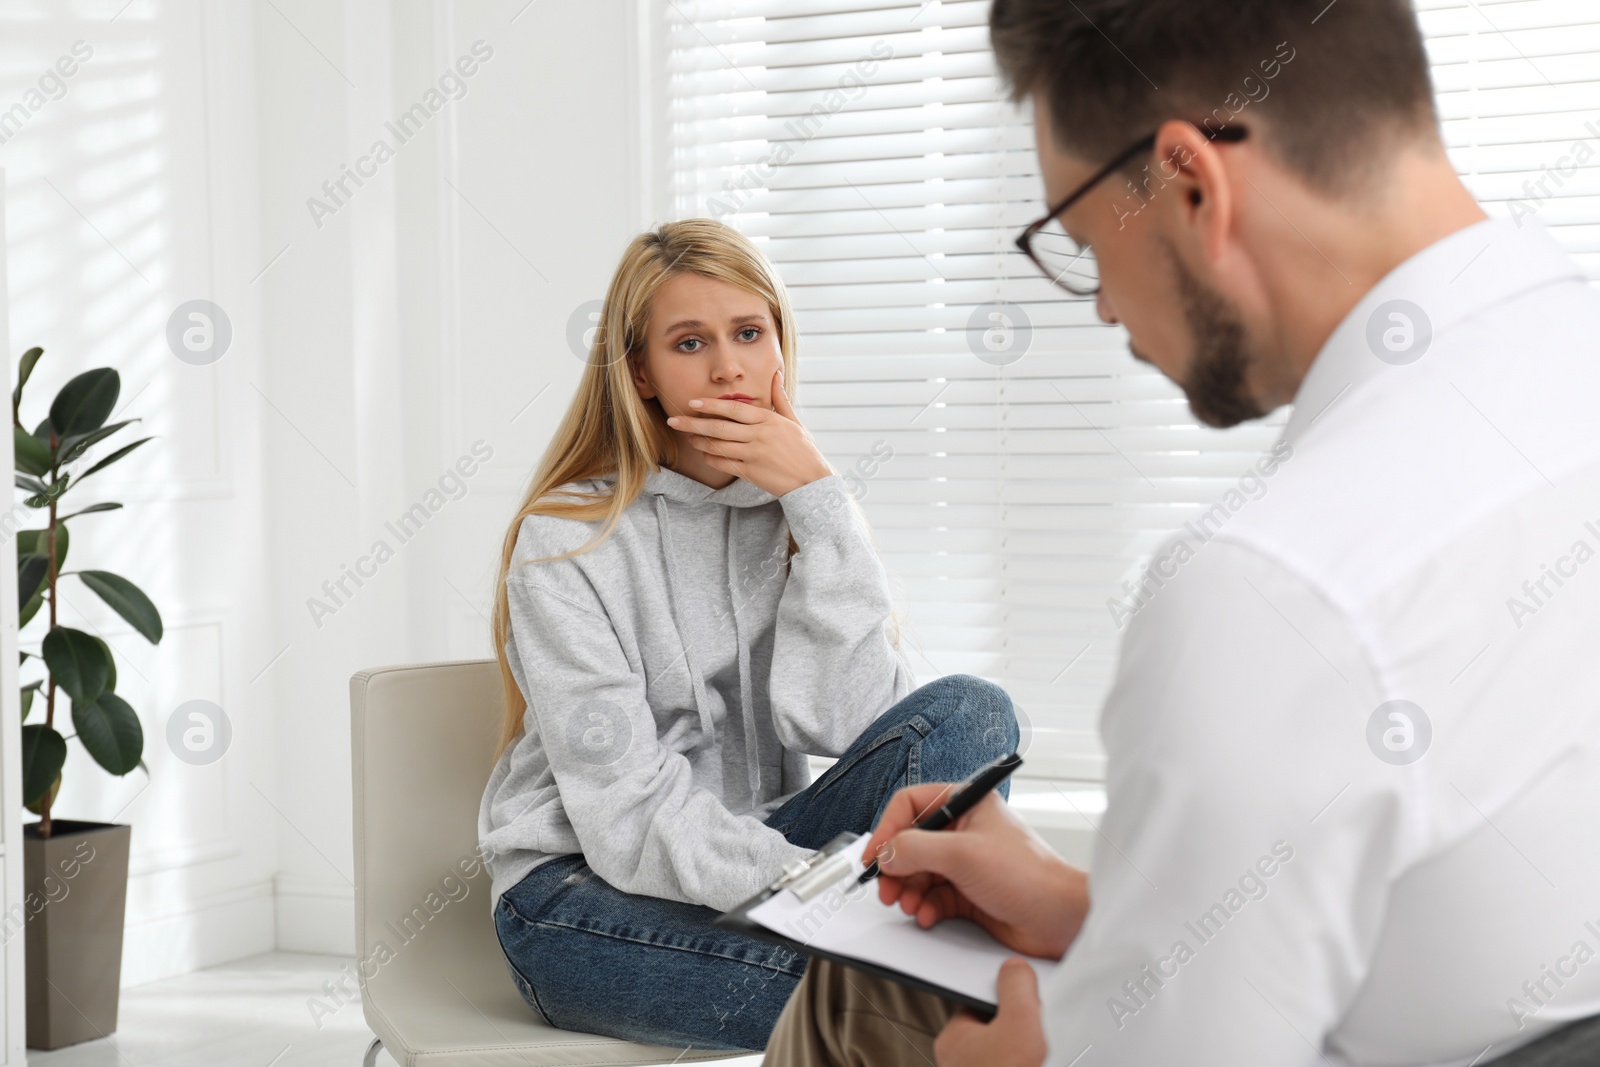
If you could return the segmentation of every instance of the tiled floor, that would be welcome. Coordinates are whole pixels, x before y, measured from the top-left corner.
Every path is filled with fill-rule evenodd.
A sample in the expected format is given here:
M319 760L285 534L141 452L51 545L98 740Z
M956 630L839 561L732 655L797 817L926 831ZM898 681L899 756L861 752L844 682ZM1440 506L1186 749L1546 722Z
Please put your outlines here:
M28 1050L29 1067L358 1067L372 1038L356 1002L316 1021L306 1003L324 981L335 978L350 960L335 956L271 953L121 991L117 1032L110 1037L50 1052ZM718 1061L718 1067L758 1067L759 1055ZM384 1052L377 1058L381 1067L395 1067L395 1061Z

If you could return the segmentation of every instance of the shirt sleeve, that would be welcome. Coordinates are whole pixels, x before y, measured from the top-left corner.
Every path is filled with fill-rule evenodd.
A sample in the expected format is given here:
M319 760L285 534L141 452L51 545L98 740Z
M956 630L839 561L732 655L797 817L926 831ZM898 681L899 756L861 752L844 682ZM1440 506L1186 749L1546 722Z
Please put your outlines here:
M733 815L714 793L695 784L687 758L659 741L642 674L633 669L595 592L572 560L512 572L507 585L512 638L524 669L527 710L522 745L537 738L548 760L564 808L588 865L608 883L623 891L729 910L778 877L785 864L810 854L752 815Z
M797 548L779 604L774 637L770 697L778 738L792 751L836 758L883 712L914 689L914 677L890 637L892 606L886 573L856 508L852 506L839 476L830 474L778 497Z
M1083 1065L1178 1063L1309 1065L1326 1063L1324 1042L1353 1000L1368 969L1406 837L1400 793L1413 779L1368 750L1365 728L1380 688L1352 626L1311 585L1248 547L1214 540L1179 563L1166 556L1166 574L1129 625L1114 686L1100 720L1108 759L1107 804L1090 865L1091 908L1082 931L1044 992L1049 1065L1065 1065L1091 1046Z

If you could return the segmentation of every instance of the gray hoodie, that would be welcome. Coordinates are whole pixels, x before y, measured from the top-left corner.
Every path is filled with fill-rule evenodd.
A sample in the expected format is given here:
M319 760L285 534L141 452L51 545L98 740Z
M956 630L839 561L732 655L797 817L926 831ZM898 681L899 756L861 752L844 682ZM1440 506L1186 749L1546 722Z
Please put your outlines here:
M662 467L652 474L611 535L593 550L558 562L529 562L577 548L591 539L601 524L543 515L527 516L519 529L507 585L512 635L504 651L528 706L521 731L494 767L481 802L478 832L492 878L492 904L543 861L580 851L596 874L620 890L728 910L779 876L784 865L808 854L761 820L811 781L806 754L838 757L878 716L915 687L911 672L889 638L891 602L884 570L837 474L777 497L741 479L719 490ZM586 492L608 487L608 479L576 484ZM799 552L785 561L791 533Z

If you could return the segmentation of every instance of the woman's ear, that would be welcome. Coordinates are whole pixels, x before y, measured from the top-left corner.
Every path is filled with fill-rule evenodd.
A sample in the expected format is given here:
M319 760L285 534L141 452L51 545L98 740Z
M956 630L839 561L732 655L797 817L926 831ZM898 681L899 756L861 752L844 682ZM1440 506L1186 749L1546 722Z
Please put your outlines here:
M644 372L642 364L642 357L635 354L630 354L627 359L630 376L642 400L656 397L656 390Z

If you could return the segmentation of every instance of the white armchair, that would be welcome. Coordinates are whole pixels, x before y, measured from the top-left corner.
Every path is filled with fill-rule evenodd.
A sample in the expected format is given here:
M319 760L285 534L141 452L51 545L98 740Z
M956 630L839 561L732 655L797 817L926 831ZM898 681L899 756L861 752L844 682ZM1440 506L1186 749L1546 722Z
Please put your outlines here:
M481 865L471 879L460 872L476 858L478 806L490 772L501 716L501 692L495 660L477 660L386 667L361 671L351 678L356 947L365 1020L377 1036L366 1052L365 1067L372 1067L382 1047L405 1067L564 1067L684 1063L750 1054L652 1047L557 1029L547 1024L518 994L496 935L489 904L491 878Z

